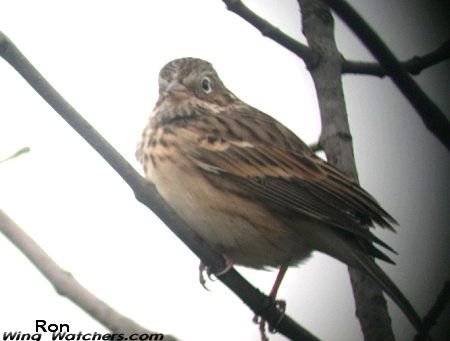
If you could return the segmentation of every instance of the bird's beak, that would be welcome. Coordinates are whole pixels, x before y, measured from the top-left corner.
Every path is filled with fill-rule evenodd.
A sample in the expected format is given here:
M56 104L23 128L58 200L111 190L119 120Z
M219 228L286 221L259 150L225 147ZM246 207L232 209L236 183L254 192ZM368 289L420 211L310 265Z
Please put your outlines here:
M172 80L168 85L165 91L167 95L176 100L181 100L185 99L189 97L189 90L182 84L177 80Z

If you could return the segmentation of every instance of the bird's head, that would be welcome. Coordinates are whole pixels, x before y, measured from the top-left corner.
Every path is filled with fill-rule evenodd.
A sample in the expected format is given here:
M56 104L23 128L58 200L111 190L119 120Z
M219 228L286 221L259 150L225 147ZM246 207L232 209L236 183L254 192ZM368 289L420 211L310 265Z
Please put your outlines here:
M224 86L217 73L209 62L195 58L180 58L172 61L166 64L161 70L159 76L159 86L160 100L169 100L174 104L186 101L196 101L224 107L231 104L238 99Z

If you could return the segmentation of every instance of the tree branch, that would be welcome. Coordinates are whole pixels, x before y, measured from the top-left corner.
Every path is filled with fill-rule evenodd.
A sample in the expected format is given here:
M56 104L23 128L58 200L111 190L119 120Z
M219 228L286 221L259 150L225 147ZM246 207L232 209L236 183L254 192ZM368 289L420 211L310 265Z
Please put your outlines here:
M445 115L417 84L407 72L403 66L397 59L371 27L365 21L345 0L323 0L329 7L333 9L352 30L371 52L379 62L381 66L416 110L419 115L422 119L425 125L448 150L450 149L450 123Z
M309 46L321 52L321 62L316 68L310 71L316 90L321 117L322 131L319 144L323 149L329 162L357 181L357 172L354 159L351 135L348 121L342 84L341 67L342 58L337 48L334 36L334 22L330 10L322 1L314 0L298 0L301 12L303 33L307 39ZM356 312L365 340L379 340L392 341L394 338L386 302L381 289L369 276L355 269L348 267L355 300Z
M308 145L309 149L315 153L322 151L323 151L323 149L320 143L321 142L318 142Z
M81 285L69 272L65 271L56 264L35 241L28 236L17 224L0 209L0 230L30 261L49 281L54 287L59 294L69 299L87 313L103 325L113 333L121 333L127 336L134 334L158 334L139 325L130 319L122 315L94 295ZM177 341L175 337L168 335L164 335L164 340Z
M450 281L446 281L441 291L437 297L435 302L427 314L423 319L424 323L424 328L421 334L416 335L413 341L425 340L427 339L423 336L427 334L436 323L439 317L449 303L450 301Z
M435 50L423 56L416 56L408 60L401 63L407 72L413 75L418 75L425 69L444 61L450 59L450 40L445 42ZM342 73L370 75L381 77L388 75L379 63L344 60L342 66Z
M317 65L319 56L310 48L287 35L267 21L259 16L248 8L241 0L223 0L226 5L228 10L235 13L260 31L262 35L268 37L295 54L304 61L308 69L314 68Z
M225 268L225 262L221 254L212 249L179 217L175 213L159 194L154 186L140 176L122 156L53 88L7 37L0 32L0 54L33 88L68 124L96 150L133 190L137 199L155 213L171 230L181 240L215 273ZM252 309L254 313L262 317L281 333L290 338L297 340L318 340L318 339L286 315L277 309L274 301L255 288L239 274L234 268L217 278L238 296Z

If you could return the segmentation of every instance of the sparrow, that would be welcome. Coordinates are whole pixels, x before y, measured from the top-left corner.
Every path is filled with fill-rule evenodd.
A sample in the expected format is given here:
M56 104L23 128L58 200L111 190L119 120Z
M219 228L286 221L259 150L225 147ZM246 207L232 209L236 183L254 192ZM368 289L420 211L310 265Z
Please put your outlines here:
M396 222L374 199L352 179L313 153L301 139L275 119L242 101L227 89L210 63L197 58L182 58L171 61L162 68L159 74L159 97L138 145L135 156L143 166L146 179L154 184L161 195L174 210L212 247L223 254L230 263L258 269L279 268L279 274L270 295L274 300L287 267L297 265L308 258L313 251L320 251L370 276L399 307L418 330L422 329L422 321L408 300L373 259L379 259L390 263L394 263L380 248L395 252L385 243L374 235L369 229L375 225L393 231Z

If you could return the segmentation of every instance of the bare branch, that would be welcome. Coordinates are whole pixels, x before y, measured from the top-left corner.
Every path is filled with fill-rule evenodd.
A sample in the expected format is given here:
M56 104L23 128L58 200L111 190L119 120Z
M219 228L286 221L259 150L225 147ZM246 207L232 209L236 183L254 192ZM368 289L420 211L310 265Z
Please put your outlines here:
M308 69L314 68L318 61L318 55L310 48L287 35L267 21L259 16L248 8L241 0L223 0L226 5L228 10L238 15L260 31L262 35L268 37L295 54L304 61Z
M422 119L425 125L446 148L450 150L450 123L445 115L417 84L407 72L403 66L396 58L381 39L362 17L344 0L322 0L338 14L345 23L349 26L375 57L385 71L416 110L419 115Z
M426 337L424 337L436 323L439 317L443 312L445 307L449 304L450 300L450 281L446 281L434 304L429 311L427 315L423 318L424 324L424 328L422 333L417 335L413 341L426 340Z
M225 261L221 254L212 249L179 217L175 213L161 197L154 186L141 177L121 155L55 90L7 37L0 32L0 54L70 126L92 146L124 180L134 192L137 199L155 213L171 230L181 240L215 273L225 268ZM254 313L262 317L281 333L292 339L299 340L318 340L318 339L286 315L277 309L275 302L255 288L239 274L234 268L217 278L238 296L252 309Z
M345 103L340 65L342 58L337 48L334 36L334 22L330 10L322 1L312 0L298 0L301 9L303 33L307 39L309 45L314 47L321 51L321 63L314 69L310 71L316 90L321 117L322 131L319 144L323 149L329 162L357 181L357 172L353 152L352 142ZM367 274L352 268L348 267L355 300L356 312L365 340L394 340L394 338L386 302L381 289Z
M57 265L34 240L29 237L24 231L0 209L0 230L30 261L50 282L59 294L69 299L112 332L115 333L122 333L126 335L137 334L160 334L144 328L128 318L122 315L94 295L85 288L69 273ZM164 340L177 341L175 337L168 335L164 335Z
M402 62L402 64L406 71L413 75L418 75L425 69L444 61L450 59L450 40L448 40L435 50L423 56L416 56L406 61ZM379 63L344 60L342 66L342 73L369 75L383 77L388 75Z
M314 143L310 145L308 145L309 149L315 153L322 151L323 151L323 149L320 143L321 142L317 142L315 143Z

